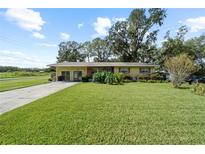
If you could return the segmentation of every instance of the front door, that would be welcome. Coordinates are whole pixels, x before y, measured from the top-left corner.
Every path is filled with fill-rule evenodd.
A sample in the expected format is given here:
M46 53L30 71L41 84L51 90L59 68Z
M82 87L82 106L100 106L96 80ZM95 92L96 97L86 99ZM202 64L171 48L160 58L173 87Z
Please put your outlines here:
M82 79L82 71L74 71L73 73L73 77L74 81L81 81Z
M64 82L65 81L70 81L70 72L68 71L63 71L62 74Z

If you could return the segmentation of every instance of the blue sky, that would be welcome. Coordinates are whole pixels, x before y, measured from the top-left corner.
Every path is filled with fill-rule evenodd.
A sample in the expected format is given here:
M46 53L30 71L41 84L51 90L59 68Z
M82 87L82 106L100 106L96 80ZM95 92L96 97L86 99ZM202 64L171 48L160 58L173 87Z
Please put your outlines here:
M58 53L58 44L64 40L72 40L82 42L92 39L97 36L104 37L107 33L108 28L117 20L125 20L129 15L132 9L119 9L114 9L0 9L0 65L7 65L23 67L44 67L48 64L56 62L56 57ZM171 30L171 34L175 35L178 28L182 25L187 25L189 29L186 39L200 35L205 32L205 9L167 9L167 17L164 22L163 26L160 27L160 31L158 35L158 45L162 41L167 30Z

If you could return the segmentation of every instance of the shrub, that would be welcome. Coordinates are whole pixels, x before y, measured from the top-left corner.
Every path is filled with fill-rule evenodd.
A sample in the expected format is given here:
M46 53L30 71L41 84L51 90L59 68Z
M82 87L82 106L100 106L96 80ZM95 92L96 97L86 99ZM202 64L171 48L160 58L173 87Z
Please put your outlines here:
M193 60L189 58L187 54L182 54L180 55L175 57L169 58L170 59L166 60L165 65L171 77L171 80L175 88L178 88L185 82L186 78L190 76L190 74L194 72L196 68Z
M122 84L123 80L123 73L114 73L114 75L116 79L117 84Z
M89 82L92 77L88 75L82 77L82 82Z
M170 81L164 80L140 80L140 82L147 83L168 83Z
M195 94L205 96L205 85L203 84L199 84L199 83L195 85L194 86L192 90Z
M113 73L108 73L105 79L105 83L110 84L114 84L118 83L116 77Z
M164 77L161 75L157 73L152 73L154 74L150 74L150 80L164 80Z
M153 83L159 82L163 82L165 80L164 76L159 74L160 73L153 73L151 74L140 74L136 76L136 77L139 81L144 80L148 81L151 80L153 81L149 81Z
M51 72L50 77L51 81L56 81L56 73L55 72Z
M150 80L150 74L139 74L139 76L138 74L136 78L139 80Z
M105 79L106 79L108 72L98 72L94 74L93 77L93 82L104 83L105 83Z
M123 73L114 73L114 74L110 72L98 72L94 74L93 77L93 82L103 83L114 84L122 84L123 80Z
M124 75L123 78L123 80L132 80L132 77L129 75Z
M140 80L140 82L147 82L147 80Z

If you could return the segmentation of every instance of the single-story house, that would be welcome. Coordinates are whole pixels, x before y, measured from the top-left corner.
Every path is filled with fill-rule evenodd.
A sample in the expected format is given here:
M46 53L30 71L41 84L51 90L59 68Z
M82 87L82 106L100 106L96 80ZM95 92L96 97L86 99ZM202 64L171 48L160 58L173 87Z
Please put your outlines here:
M156 65L152 64L143 63L127 62L63 62L61 63L51 64L47 66L54 67L55 67L56 71L56 79L58 79L60 75L61 76L63 77L63 80L68 81L78 81L82 80L82 77L87 75L89 76L93 74L94 73L102 71L106 71L115 73L120 72L124 73L131 76L131 77L135 77L140 74L146 74L154 72Z

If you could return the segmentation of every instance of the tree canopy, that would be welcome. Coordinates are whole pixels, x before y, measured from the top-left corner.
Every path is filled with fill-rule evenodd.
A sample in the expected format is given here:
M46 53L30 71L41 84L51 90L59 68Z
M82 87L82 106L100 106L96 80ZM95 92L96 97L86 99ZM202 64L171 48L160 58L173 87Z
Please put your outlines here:
M164 39L166 40L162 43L162 47L159 49L158 58L158 64L162 67L160 68L164 68L164 63L167 58L174 57L184 53L190 56L191 56L198 66L198 70L203 73L203 71L205 75L205 34L202 34L201 36L185 40L185 35L187 34L188 30L189 29L185 26L183 26L179 28L176 36L172 37L169 36L170 31L167 32Z
M157 39L157 34L159 30L155 29L153 30L154 26L161 26L163 23L163 21L166 16L166 11L163 9L148 9L148 11L145 10L147 9L134 9L131 13L127 21L118 22L113 25L109 31L109 36L110 44L109 42L110 47L114 53L120 56L120 60L126 62L152 62L154 61L153 56L154 52L156 52L156 47L155 43Z
M85 59L85 55L86 54L82 53L82 45L74 41L69 41L67 42L61 42L59 45L59 49L58 53L57 62L69 61L70 62L84 61Z
M106 39L96 38L91 42L91 46L94 59L95 62L105 62L109 61L109 59L112 55L112 53L108 47L108 43Z
M192 57L195 63L198 67L199 74L205 74L205 33L200 36L186 40L186 35L189 29L185 26L181 26L178 30L175 36L170 36L170 31L167 31L161 46L157 43L157 36L160 29L166 17L166 9L133 9L128 18L124 21L120 21L114 22L108 32L107 36L103 38L94 38L93 40L80 43L73 41L61 42L59 45L59 49L58 53L57 62L69 61L70 62L85 61L92 62L90 61L103 62L111 61L132 62L141 62L158 64L161 69L165 70L165 60L172 57L175 57L181 54L186 54L191 57Z

